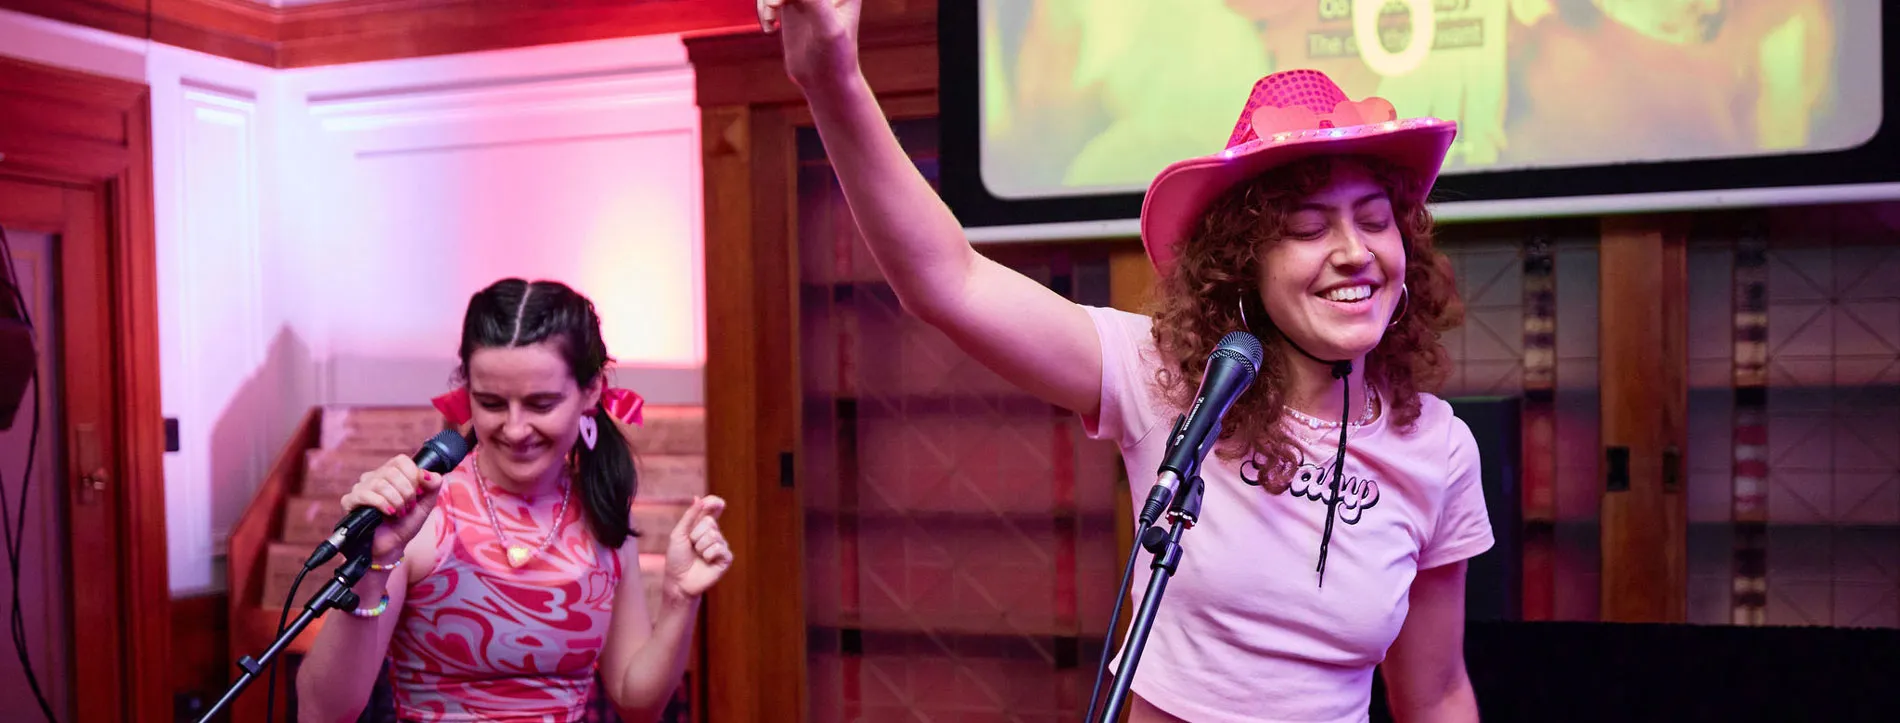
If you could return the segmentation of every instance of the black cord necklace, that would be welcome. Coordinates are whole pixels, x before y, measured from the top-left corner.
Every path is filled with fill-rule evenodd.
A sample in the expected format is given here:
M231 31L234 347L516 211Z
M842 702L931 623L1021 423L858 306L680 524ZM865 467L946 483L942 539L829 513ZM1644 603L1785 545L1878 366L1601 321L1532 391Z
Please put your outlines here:
M1332 377L1342 380L1343 399L1339 443L1329 482L1329 494L1327 500L1327 512L1319 550L1317 568L1319 586L1323 588L1323 576L1339 500L1347 445L1347 436L1350 405L1350 383L1345 381L1351 373L1352 365L1349 361L1332 362Z

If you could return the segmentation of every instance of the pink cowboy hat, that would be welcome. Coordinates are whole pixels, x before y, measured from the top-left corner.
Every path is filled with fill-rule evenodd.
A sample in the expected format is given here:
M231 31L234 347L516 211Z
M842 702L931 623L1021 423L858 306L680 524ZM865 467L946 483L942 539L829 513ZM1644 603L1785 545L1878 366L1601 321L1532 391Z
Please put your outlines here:
M1433 185L1456 131L1455 122L1433 118L1399 119L1391 103L1375 96L1352 102L1328 76L1315 70L1291 70L1270 74L1256 82L1223 152L1173 163L1157 174L1145 197L1140 219L1142 240L1155 269L1166 272L1212 202L1231 188L1276 166L1311 156L1356 154L1380 158L1416 175L1420 202Z

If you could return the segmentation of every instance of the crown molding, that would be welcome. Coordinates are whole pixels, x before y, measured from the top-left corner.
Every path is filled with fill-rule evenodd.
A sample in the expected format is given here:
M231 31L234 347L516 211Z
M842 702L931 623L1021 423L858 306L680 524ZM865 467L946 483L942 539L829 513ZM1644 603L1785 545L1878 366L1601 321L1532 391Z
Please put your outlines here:
M1 8L273 68L294 68L439 55L656 34L713 35L758 30L754 0L569 0L555 5L538 0L351 0L279 6L246 0L0 0Z

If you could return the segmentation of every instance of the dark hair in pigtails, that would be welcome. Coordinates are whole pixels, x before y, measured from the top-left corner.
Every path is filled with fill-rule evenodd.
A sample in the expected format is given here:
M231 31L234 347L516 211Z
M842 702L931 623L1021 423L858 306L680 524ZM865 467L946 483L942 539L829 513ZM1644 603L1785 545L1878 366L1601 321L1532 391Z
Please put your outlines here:
M610 549L618 549L628 536L639 536L630 526L628 512L637 487L637 473L631 445L601 405L596 403L595 418L599 427L597 443L593 448L577 444L578 476L582 481L581 490L590 526L597 540Z
M512 277L494 283L471 297L465 317L459 352L460 366L458 376L466 382L470 357L477 349L525 346L553 339L578 385L585 387L600 378L610 360L602 337L599 317L592 302L566 285L552 281L527 281ZM594 448L577 445L574 454L579 497L587 523L596 540L610 549L618 549L629 536L638 536L629 525L629 510L637 488L637 472L630 443L599 403L592 412L600 431Z

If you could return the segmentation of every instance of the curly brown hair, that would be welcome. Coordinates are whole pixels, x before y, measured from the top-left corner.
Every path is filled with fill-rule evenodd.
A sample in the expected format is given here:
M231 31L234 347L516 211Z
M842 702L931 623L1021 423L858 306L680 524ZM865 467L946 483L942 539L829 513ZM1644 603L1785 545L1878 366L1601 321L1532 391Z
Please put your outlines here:
M1285 237L1288 218L1301 200L1326 187L1340 162L1354 162L1366 167L1391 198L1406 254L1405 283L1408 291L1401 317L1366 358L1366 381L1381 391L1393 424L1408 430L1421 414L1420 391L1434 391L1449 376L1450 360L1438 336L1463 322L1463 310L1448 259L1434 248L1431 216L1422 202L1414 178L1380 159L1355 156L1317 156L1278 167L1232 189L1214 201L1184 245L1172 271L1160 279L1152 306L1154 341L1164 360L1156 379L1168 400L1185 409L1197 392L1208 356L1225 333L1243 326L1239 303L1249 306L1250 329L1269 350L1255 383L1236 401L1224 419L1216 456L1224 460L1248 459L1258 467L1259 481L1274 495L1287 490L1299 455L1287 430L1282 424L1288 372L1285 356L1274 352L1281 334L1258 303L1258 258L1267 245Z

